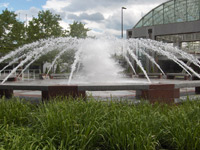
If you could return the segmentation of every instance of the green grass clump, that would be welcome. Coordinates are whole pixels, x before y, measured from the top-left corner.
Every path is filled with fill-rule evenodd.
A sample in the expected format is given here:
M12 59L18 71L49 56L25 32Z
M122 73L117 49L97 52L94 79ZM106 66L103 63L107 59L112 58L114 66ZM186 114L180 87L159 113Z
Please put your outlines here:
M14 98L10 100L5 100L4 98L0 100L0 122L1 126L3 123L4 125L11 124L19 125L22 124L24 125L28 123L31 110L34 106L29 103L25 103L25 101L21 101L18 99Z
M200 101L186 102L178 106L172 106L155 104L155 105L146 104L132 105L121 102L115 102L85 101L80 99L74 100L69 98L68 100L58 98L47 103L38 105L36 106L16 99L8 100L0 99L0 149L13 150L21 149L34 150L40 149L47 150L62 150L66 149L97 150L160 150L162 149L179 150L196 150L200 149Z

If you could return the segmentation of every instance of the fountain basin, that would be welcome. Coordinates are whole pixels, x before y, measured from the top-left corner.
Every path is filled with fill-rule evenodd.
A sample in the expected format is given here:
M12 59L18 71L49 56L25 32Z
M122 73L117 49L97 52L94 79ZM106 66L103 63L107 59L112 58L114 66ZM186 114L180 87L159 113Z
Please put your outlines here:
M66 85L55 85L57 84L51 85L38 85L34 84L30 85L30 84L24 82L23 84L12 83L1 85L0 86L0 96L11 97L13 94L13 90L22 90L41 91L42 101L47 101L52 98L54 98L60 96L67 96L65 97L71 96L75 98L78 97L86 97L86 91L117 91L122 90L129 91L136 91L136 98L141 99L147 100L151 103L159 102L166 103L174 103L175 99L179 99L181 94L179 89L184 88L189 88L194 87L195 89L195 94L199 94L200 92L200 81L183 81L185 82L178 80L154 80L157 81L149 84L145 83L134 83L126 84L128 83L120 84L119 83L113 84L88 84Z

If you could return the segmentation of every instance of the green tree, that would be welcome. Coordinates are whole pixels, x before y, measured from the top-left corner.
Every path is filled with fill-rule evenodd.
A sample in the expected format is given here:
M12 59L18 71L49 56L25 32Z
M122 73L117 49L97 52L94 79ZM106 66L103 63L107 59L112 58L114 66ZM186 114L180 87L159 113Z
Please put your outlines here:
M60 73L61 72L60 69L60 65L58 63L56 67L55 73Z
M51 51L46 54L42 56L33 64L38 65L39 65L41 70L41 73L44 73L46 71L44 70L43 69L43 65L47 62L51 63L51 61L52 63L55 57L59 52L59 51L55 49L56 50Z
M29 25L27 29L27 37L28 35L27 41L28 43L39 40L40 39L45 39L51 37L57 37L66 36L67 32L67 31L62 28L59 23L60 19L61 20L60 16L56 14L51 14L53 13L48 10L46 11L40 11L37 18L34 17L30 22L29 20ZM37 64L41 66L41 70L43 73L43 65L45 62L49 62L53 61L54 58L58 52L57 50L50 52L47 54L41 57L35 64Z
M70 29L69 36L73 37L82 38L86 38L87 36L87 32L91 30L87 28L85 28L85 24L82 24L84 23L74 21L73 24L70 24Z
M25 28L24 23L21 22L16 19L17 15L13 12L10 11L6 9L2 11L2 14L0 14L0 52L1 54L5 54L11 51L24 44L25 42Z
M66 35L66 31L60 26L59 22L61 19L59 15L55 14L56 15L52 14L49 10L45 11L40 11L37 18L34 17L30 22L29 20L29 25L27 31L28 38L28 42L32 42L37 40L42 39L48 38L54 36L52 37L56 37L65 36Z

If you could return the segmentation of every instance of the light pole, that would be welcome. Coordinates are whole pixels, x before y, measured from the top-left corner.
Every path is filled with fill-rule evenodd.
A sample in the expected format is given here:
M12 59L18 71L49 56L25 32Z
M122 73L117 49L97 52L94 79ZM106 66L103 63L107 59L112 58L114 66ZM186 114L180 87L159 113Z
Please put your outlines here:
M121 37L123 40L123 9L128 9L124 7L121 7Z

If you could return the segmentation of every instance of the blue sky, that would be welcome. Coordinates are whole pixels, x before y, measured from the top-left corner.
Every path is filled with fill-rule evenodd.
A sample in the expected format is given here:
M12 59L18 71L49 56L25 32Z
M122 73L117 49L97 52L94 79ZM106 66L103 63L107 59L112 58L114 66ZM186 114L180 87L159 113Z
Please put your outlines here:
M21 21L25 21L26 15L30 21L32 17L36 17L39 11L44 10L49 10L55 14L59 14L63 20L59 22L63 28L68 29L70 24L74 21L79 21L84 23L92 31L89 31L89 35L109 34L117 36L120 36L121 32L121 6L128 8L124 12L124 30L132 28L140 19L144 15L149 11L167 0L0 0L0 13L7 8L8 10L15 11Z
M46 1L47 0L0 0L0 7L1 6L1 4L5 4L4 5L8 4L8 9L11 10L15 11L18 10L24 10L28 9L27 10L32 7L34 7L42 9L42 5L45 5ZM5 9L5 7L1 7L0 8L1 11Z

